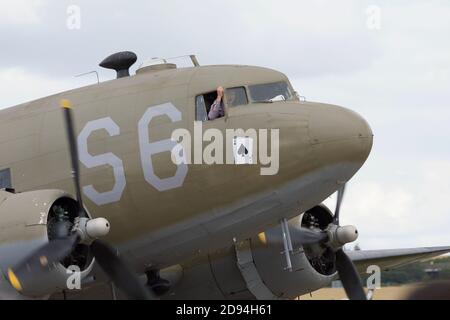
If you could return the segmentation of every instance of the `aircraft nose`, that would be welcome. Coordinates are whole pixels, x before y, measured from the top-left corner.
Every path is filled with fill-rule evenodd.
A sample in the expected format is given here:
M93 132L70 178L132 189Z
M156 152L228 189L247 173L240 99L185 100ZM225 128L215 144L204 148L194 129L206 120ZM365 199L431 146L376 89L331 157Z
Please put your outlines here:
M367 159L373 146L373 133L367 121L355 112L345 108L331 105L321 104L317 104L311 110L309 130L312 145L319 163L324 166L342 163L357 163L359 168Z

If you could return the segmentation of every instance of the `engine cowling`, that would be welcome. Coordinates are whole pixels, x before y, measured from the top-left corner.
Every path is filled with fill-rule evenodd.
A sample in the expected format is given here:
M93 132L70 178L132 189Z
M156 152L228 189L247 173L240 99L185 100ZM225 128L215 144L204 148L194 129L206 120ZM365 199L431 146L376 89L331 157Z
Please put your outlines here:
M0 231L0 268L4 276L7 276L8 269L16 265L37 249L52 240L67 235L70 231L78 214L77 203L71 195L59 190L43 190L20 193L14 193L1 190L0 195L0 214L1 218ZM92 269L94 261L87 246L80 245L75 248L70 256L52 267L51 271L38 279L30 286L23 288L22 294L26 297L37 298L43 298L53 293L67 289L67 280L73 272L71 266L77 266L80 271L80 276L83 280ZM1 280L0 285L0 298L17 298L17 293L7 281ZM55 223L59 221L64 223Z
M183 265L183 277L163 298L177 299L291 299L329 285L337 277L333 253L328 254L326 247L301 246L296 231L296 227L300 226L325 230L332 220L332 213L325 206L318 206L289 221L289 225L294 251L291 255L292 267L292 272L286 270L286 261L283 253L283 241L281 227L277 226L244 241L238 242L233 246L215 253L198 257L192 261Z

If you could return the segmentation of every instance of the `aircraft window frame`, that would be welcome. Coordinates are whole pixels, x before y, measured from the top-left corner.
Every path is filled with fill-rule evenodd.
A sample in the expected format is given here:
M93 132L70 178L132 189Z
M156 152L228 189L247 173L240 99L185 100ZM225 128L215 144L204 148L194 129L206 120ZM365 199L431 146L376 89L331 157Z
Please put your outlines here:
M247 88L246 86L238 86L236 87L226 88L224 98L225 96L225 106L232 108L244 106L249 104L250 102L248 93ZM232 90L236 90L237 89L241 89L243 92L245 97L246 103L240 103L235 105L231 105L228 100L228 92Z
M208 121L209 122L207 109L204 97L204 95L197 95L195 98L195 121L203 122ZM202 99L201 100L201 101L198 100Z
M214 121L216 120L225 118L227 115L227 106L223 98L222 102L224 106L224 116L216 118L211 120L208 115L213 102L214 102L217 96L217 90L213 90L215 91L207 91L203 93L195 95L195 121L198 122L203 122ZM202 97L206 113L205 117L201 120L198 119L198 112L197 107L198 109L197 101L199 97ZM211 101L211 105L207 106L205 99L205 95L206 96L210 95L209 96L215 95L215 96L214 100L210 99Z
M295 99L295 97L293 89L289 81L283 80L272 82L266 83L252 84L247 86L248 92L250 98L252 103L269 102L290 101L296 100ZM287 97L287 100L285 96L283 100L272 100L278 96L273 97L271 100L258 99L255 99L254 95L252 93L252 88L255 87L269 86L272 85L283 84L281 83L285 84L289 95L288 99Z
M11 170L10 168L0 169L0 189L3 189L12 188L12 183Z

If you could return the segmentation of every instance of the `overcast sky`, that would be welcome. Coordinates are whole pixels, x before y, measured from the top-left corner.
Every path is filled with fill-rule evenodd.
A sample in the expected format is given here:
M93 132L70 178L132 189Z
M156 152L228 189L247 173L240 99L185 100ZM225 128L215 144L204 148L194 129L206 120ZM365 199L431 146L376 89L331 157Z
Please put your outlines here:
M201 64L250 64L275 68L287 74L297 90L309 100L325 102L346 106L362 114L370 123L375 135L374 148L367 164L350 183L343 207L342 224L356 224L360 231L359 243L363 249L450 245L450 147L450 41L450 0L371 0L310 1L288 0L204 1L186 0L143 1L87 0L0 0L0 107L7 107L64 90L93 83L96 77L73 78L76 74L98 70L102 81L113 78L113 72L99 70L97 65L108 54L122 50L132 50L139 54L140 61L153 57L168 57L196 53ZM75 28L68 7L75 4L81 11L80 29Z

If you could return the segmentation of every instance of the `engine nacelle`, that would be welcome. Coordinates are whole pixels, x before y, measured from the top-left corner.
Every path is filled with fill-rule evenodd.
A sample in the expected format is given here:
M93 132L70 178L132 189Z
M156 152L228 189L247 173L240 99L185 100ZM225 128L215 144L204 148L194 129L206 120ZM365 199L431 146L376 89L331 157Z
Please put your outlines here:
M274 227L249 239L237 243L233 246L212 254L200 256L188 263L183 265L183 278L162 298L174 299L291 299L316 290L328 285L335 279L336 273L334 262L334 254L323 247L319 248L302 247L297 236L296 228L302 225L306 227L315 227L324 230L332 220L332 213L325 206L318 206L300 216L289 221L289 226L294 252L290 256L292 264L292 272L286 270L286 261L283 251L283 239L281 226Z
M5 277L9 268L14 267L37 249L54 239L68 235L78 214L78 205L72 196L60 190L43 190L20 193L13 193L1 190L0 195L0 215L1 219L0 230L0 269ZM68 267L75 266L79 267L81 279L85 278L92 268L94 261L88 247L84 245L78 245L69 257L54 266L50 272L36 280L32 285L22 289L23 296L34 298L43 298L53 293L67 289L67 280L73 272ZM0 283L0 299L20 298L8 282L2 279ZM55 223L59 221L64 223Z

